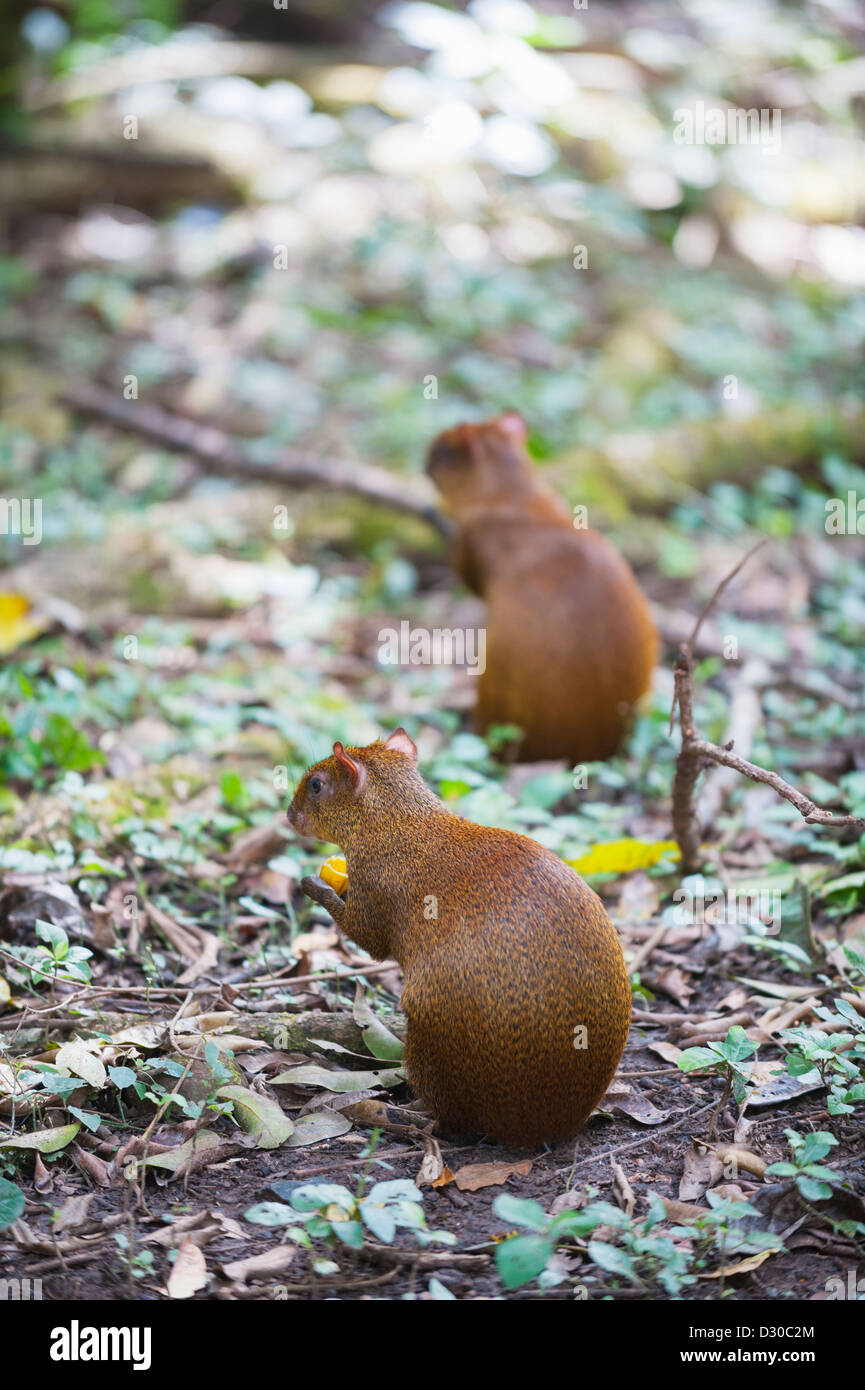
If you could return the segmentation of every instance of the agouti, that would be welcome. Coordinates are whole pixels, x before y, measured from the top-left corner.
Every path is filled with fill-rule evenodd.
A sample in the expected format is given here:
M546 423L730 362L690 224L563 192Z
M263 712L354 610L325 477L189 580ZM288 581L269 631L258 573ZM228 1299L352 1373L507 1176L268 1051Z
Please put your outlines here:
M406 1064L409 1083L448 1133L481 1134L518 1147L573 1138L602 1097L617 1068L627 1037L632 997L618 937L598 897L574 871L548 850L523 835L467 822L448 810L418 773L416 746L400 728L383 742L347 749L335 742L333 754L303 776L287 815L297 833L337 844L344 850L349 880L345 900L318 878L303 879L304 892L327 909L346 935L376 958L394 957L404 972L403 1006L407 1020Z
M574 763L609 757L619 745L635 704L648 688L657 653L657 637L647 602L628 564L605 538L591 528L578 529L565 504L536 474L525 450L526 428L520 416L511 411L481 424L463 424L440 435L428 451L427 468L456 524L453 563L467 585L486 600L486 670L479 676L475 724L482 733L495 724L518 724L525 733L516 755L523 761L564 758Z

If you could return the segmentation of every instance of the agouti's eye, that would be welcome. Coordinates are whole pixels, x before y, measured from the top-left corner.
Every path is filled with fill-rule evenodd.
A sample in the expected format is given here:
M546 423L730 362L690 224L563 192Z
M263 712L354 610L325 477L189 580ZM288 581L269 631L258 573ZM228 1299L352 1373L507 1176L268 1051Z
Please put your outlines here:
M322 780L316 777L311 779L310 784L310 789L314 794L318 794L322 789Z

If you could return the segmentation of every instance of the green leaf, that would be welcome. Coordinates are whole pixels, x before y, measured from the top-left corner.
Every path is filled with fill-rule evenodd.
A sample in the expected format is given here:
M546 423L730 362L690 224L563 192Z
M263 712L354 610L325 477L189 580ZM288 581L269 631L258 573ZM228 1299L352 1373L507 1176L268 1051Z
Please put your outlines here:
M374 1017L370 1025L364 1028L362 1035L369 1052L378 1060L400 1062L404 1054L404 1043L386 1027L380 1019Z
M85 1125L91 1132L95 1133L99 1128L102 1122L100 1115L93 1112L88 1112L74 1106L67 1106L68 1111Z
M293 1132L294 1125L275 1100L239 1085L224 1085L215 1092L216 1099L231 1101L234 1107L234 1114L242 1128L255 1137L258 1147L266 1150L275 1149L288 1140Z
M589 1257L602 1268L611 1273L635 1281L636 1276L633 1264L629 1256L624 1250L602 1241L590 1241L588 1247Z
M362 1224L354 1219L347 1221L338 1221L331 1223L332 1232L341 1242L350 1248L359 1249L363 1247L364 1237Z
M528 1283L542 1273L554 1252L553 1242L547 1237L534 1234L511 1238L501 1243L496 1250L496 1262L499 1274L506 1288L513 1289Z
M537 1231L546 1231L550 1223L550 1219L540 1204L532 1200L518 1198L504 1192L496 1197L493 1204L494 1211L503 1221Z
M717 1067L721 1060L715 1052L703 1047L695 1047L684 1050L677 1059L677 1065L684 1073L709 1067Z
M383 1069L379 1071L348 1071L332 1070L316 1064L309 1064L295 1067L272 1078L270 1085L316 1085L337 1093L349 1093L381 1086L395 1086L405 1079L401 1068Z
M385 1205L373 1203L367 1199L362 1201L358 1204L362 1220L377 1238L387 1244L392 1243L396 1230L396 1223L392 1211Z
M813 1201L825 1200L832 1196L832 1188L827 1184L805 1176L798 1176L795 1182L801 1194L806 1200Z
M319 1210L331 1205L339 1205L343 1210L351 1211L355 1204L354 1196L342 1185L326 1183L309 1183L295 1188L290 1197L291 1204L295 1211Z
M0 1149L12 1149L35 1150L43 1154L55 1153L68 1145L80 1130L80 1123L73 1123L53 1128L34 1131L8 1139L0 1139Z
M293 1208L282 1203L271 1201L266 1201L252 1206L244 1212L244 1219L253 1224L274 1227L286 1225L297 1220L297 1213Z
M797 1053L792 1053L787 1056L786 1063L788 1073L792 1076L800 1076L805 1075L814 1070L814 1063L812 1059Z
M128 1067L122 1066L109 1066L108 1073L111 1080L117 1088L121 1090L131 1086L137 1081L137 1075L135 1071Z
M61 961L66 958L69 948L69 943L67 935L63 928L52 923L37 918L35 929L38 938L49 945L55 961Z
M423 1194L410 1179L394 1179L376 1182L363 1200L379 1203L401 1201L415 1203L423 1203Z
M724 1041L710 1045L710 1050L715 1051L726 1060L733 1064L746 1060L757 1051L758 1044L748 1039L745 1029L738 1024L729 1029Z
M352 1127L352 1123L347 1117L336 1112L324 1110L299 1116L294 1122L294 1130L287 1142L287 1147L301 1147L317 1143L329 1138L337 1137L348 1132Z
M24 1210L26 1203L24 1193L14 1184L4 1178L0 1178L0 1230L7 1228L19 1218Z
M431 1275L428 1285L428 1291L433 1301L456 1301L456 1296L440 1281Z
M804 1141L797 1150L796 1157L801 1165L818 1162L828 1154L838 1143L837 1137L826 1131L807 1132L804 1137Z

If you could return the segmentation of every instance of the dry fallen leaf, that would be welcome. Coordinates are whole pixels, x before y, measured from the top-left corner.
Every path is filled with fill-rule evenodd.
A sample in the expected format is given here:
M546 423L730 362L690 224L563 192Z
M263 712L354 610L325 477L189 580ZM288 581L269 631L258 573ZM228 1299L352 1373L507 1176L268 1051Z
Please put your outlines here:
M292 1263L297 1249L294 1245L282 1244L250 1257L222 1265L222 1272L233 1281L245 1283L254 1276L264 1278L280 1273Z
M716 1154L701 1147L691 1146L686 1152L682 1177L680 1181L678 1194L679 1200L687 1202L702 1195L723 1176L723 1166Z
M437 1178L430 1179L424 1176L424 1166L428 1160L425 1159L415 1180L416 1185L419 1186L423 1183L427 1182L434 1187L445 1187L454 1181L454 1173L447 1165L443 1165Z
M726 1169L732 1170L729 1176L733 1177L737 1176L740 1169L762 1179L768 1166L762 1158L747 1149L734 1145L722 1145L714 1147L714 1152Z
M825 1089L819 1073L816 1069L801 1076L793 1076L780 1070L780 1062L758 1062L753 1063L751 1080L752 1084L756 1083L755 1089L749 1091L746 1104L749 1110L784 1104L795 1098L808 1093Z
M97 1090L101 1090L106 1085L107 1075L105 1067L100 1057L96 1054L100 1049L99 1041L83 1042L76 1038L57 1049L54 1058L57 1067L64 1073L81 1077Z
M51 1172L43 1162L38 1152L35 1154L34 1171L34 1185L37 1191L43 1194L50 1192L53 1188L53 1177Z
M676 966L667 966L654 972L653 980L656 986L684 1008L688 1006L689 1000L695 990L680 967Z
M770 1256L779 1252L772 1250L766 1250L749 1257L735 1264L726 1265L719 1270L711 1273L703 1273L697 1276L704 1279L719 1279L750 1272L761 1266Z
M655 1126L664 1122L671 1112L657 1108L639 1092L623 1087L621 1082L614 1082L610 1089L598 1105L599 1110L608 1113L621 1115L645 1126Z
M88 1218L88 1209L96 1194L91 1192L68 1198L57 1213L52 1224L52 1230L54 1234L59 1234L82 1225Z
M429 1184L433 1186L443 1186L453 1179L453 1175L450 1169L445 1166L439 1143L432 1134L423 1136L424 1157L415 1180L416 1185ZM448 1179L444 1177L445 1173L449 1174Z
M512 1176L526 1176L532 1169L532 1160L522 1160L514 1163L499 1162L464 1165L455 1172L454 1179L457 1189L461 1191L474 1191L488 1186L501 1185Z
M199 1246L187 1238L180 1247L167 1284L167 1292L169 1297L176 1299L188 1298L208 1284L208 1277L205 1258Z
M629 1218L633 1216L636 1203L636 1196L621 1165L613 1164L613 1189L617 1204Z
M106 1188L112 1186L113 1166L98 1156L74 1143L69 1151L74 1158L78 1165L97 1186Z
M689 1224L705 1217L710 1208L662 1197L662 1201L669 1221L681 1224Z

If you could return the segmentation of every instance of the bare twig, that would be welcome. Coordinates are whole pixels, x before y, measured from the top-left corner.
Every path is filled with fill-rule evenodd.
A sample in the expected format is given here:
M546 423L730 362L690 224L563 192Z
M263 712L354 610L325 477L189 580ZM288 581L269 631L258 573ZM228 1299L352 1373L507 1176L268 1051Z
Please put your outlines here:
M642 967L655 949L664 939L670 927L669 922L662 922L655 929L650 936L638 949L628 963L628 973L633 978Z
M764 542L755 545L719 584L698 618L689 640L681 646L674 673L675 686L670 721L671 732L678 709L681 734L681 748L677 758L673 786L672 828L682 854L682 868L685 873L694 873L702 863L700 825L695 806L695 786L700 773L708 763L714 763L733 770L753 781L767 785L796 807L807 823L828 825L865 831L865 820L849 815L837 815L820 807L776 773L762 768L732 752L732 739L722 747L701 738L695 726L693 714L693 647L703 622L722 592Z
M767 662L751 657L745 662L737 676L732 693L729 719L723 746L736 746L742 756L749 756L752 749L754 736L762 717L761 690L770 683L771 675ZM737 772L733 768L719 766L708 773L701 790L700 821L703 828L713 825L730 792L738 782Z
M690 655L691 654L704 621L714 607L719 597L732 580L737 576L747 563L766 543L767 538L765 536L753 546L736 566L720 581L698 618L691 635L686 645Z
M125 400L116 393L92 384L64 388L61 398L74 409L101 418L127 432L137 433L167 448L188 453L205 462L213 474L299 488L318 487L341 491L413 516L447 536L451 527L432 502L414 490L409 480L403 481L383 468L314 456L292 449L281 448L270 463L252 457L239 441L215 428L187 418L173 415L157 407Z

